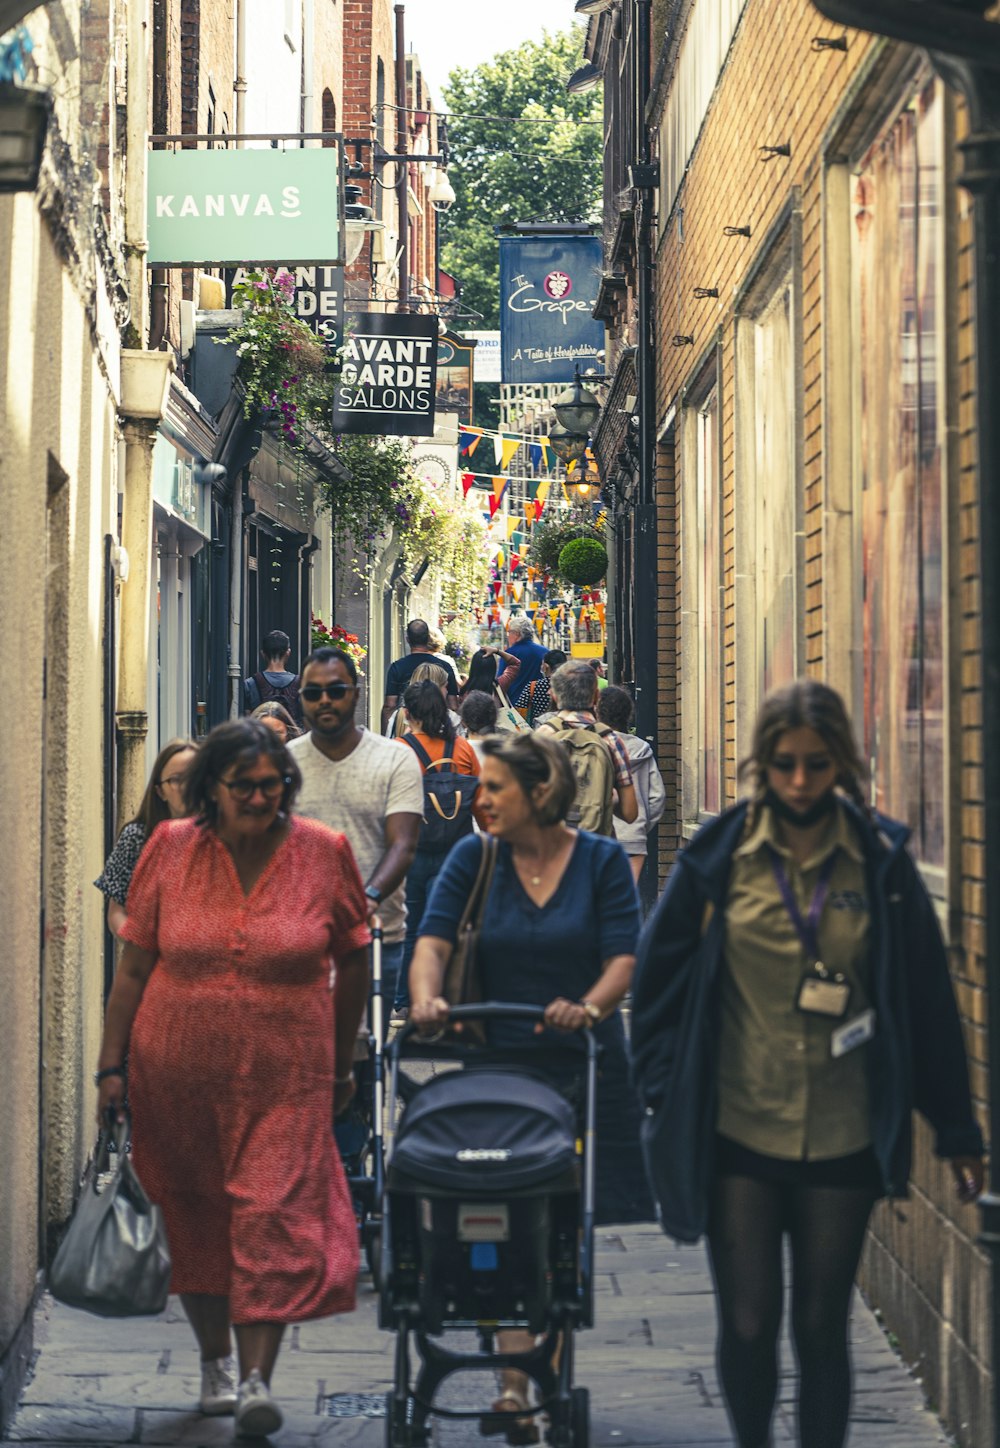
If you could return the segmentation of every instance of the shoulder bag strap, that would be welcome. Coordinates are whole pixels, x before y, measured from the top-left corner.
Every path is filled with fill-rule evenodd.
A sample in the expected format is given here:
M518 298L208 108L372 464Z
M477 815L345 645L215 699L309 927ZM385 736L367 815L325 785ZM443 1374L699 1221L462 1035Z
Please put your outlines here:
M456 942L460 941L470 924L477 909L481 891L484 901L491 881L495 856L495 840L490 836L484 834L480 836L481 842L480 859L476 878L467 900L457 927ZM491 852L490 844L491 840L494 848ZM483 892L484 882L487 888Z

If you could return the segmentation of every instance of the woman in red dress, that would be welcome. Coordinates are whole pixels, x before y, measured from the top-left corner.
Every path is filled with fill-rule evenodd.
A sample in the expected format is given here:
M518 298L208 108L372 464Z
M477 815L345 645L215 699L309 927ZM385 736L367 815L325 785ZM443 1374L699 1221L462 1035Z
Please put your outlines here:
M285 1325L354 1309L358 1238L352 1206L331 1131L332 1116L346 1107L354 1090L351 1057L368 987L366 899L354 857L345 838L315 820L289 816L301 777L279 736L258 722L244 719L220 725L207 736L187 781L189 818L164 823L144 850L130 886L123 956L110 994L98 1070L99 1112L122 1107L126 1051L135 1165L151 1198L163 1207L173 1262L172 1290L179 1294L202 1351L202 1412L234 1413L240 1434L260 1437L278 1429L283 1418L268 1389ZM230 1366L232 1323L239 1353L238 1390Z

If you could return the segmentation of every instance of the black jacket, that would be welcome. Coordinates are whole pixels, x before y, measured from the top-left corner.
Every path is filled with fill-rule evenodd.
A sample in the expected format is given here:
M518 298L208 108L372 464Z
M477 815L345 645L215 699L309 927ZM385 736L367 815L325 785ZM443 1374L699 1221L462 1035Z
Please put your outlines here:
M745 800L704 827L679 857L666 888L641 937L635 981L632 1032L633 1071L644 1111L643 1140L648 1170L665 1232L682 1241L696 1241L705 1230L713 1162L717 1108L718 984L724 951L725 905L733 853L743 837L748 806ZM905 1196L911 1163L911 1111L917 1108L935 1128L937 1155L946 1158L983 1153L982 1136L972 1110L963 1037L943 943L934 910L914 864L904 847L910 831L881 815L870 821L848 801L842 801L863 846L871 914L873 969L872 998L877 1014L877 1034L868 1052L870 1105L874 1147L887 1196Z

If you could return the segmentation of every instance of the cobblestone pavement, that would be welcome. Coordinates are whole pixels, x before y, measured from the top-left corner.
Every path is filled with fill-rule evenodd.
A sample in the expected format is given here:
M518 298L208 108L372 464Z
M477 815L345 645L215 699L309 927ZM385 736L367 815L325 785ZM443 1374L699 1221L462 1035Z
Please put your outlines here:
M597 1327L579 1335L578 1380L592 1391L592 1442L600 1448L691 1448L732 1443L714 1372L714 1305L703 1250L675 1247L651 1228L604 1229L598 1233ZM176 1303L159 1319L108 1323L45 1300L39 1312L35 1371L5 1445L182 1445L186 1448L212 1448L232 1442L232 1420L204 1419L193 1408L200 1382L191 1334ZM391 1378L393 1337L378 1331L370 1282L364 1278L357 1314L305 1325L289 1332L273 1385L287 1418L275 1442L281 1448L320 1444L375 1448L384 1442L384 1421L364 1414L378 1411ZM856 1383L849 1448L943 1448L949 1441L923 1404L919 1387L890 1348L873 1315L856 1294L852 1322ZM791 1358L786 1345L775 1444L794 1443ZM451 1406L476 1406L493 1384L470 1376L446 1385ZM434 1431L437 1448L483 1442L474 1423L438 1423ZM340 1417L327 1414L329 1399Z

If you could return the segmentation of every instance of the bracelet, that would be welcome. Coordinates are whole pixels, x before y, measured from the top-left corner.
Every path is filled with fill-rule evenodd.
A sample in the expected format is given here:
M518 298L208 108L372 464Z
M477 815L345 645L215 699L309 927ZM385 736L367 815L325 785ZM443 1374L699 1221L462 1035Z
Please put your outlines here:
M126 1070L124 1065L117 1065L104 1068L95 1071L93 1078L94 1084L98 1085L104 1080L113 1076L119 1076L124 1078L126 1074Z
M587 1017L585 1024L588 1030L601 1021L602 1017L602 1011L594 1002L586 999L580 999L579 1004L585 1012Z

